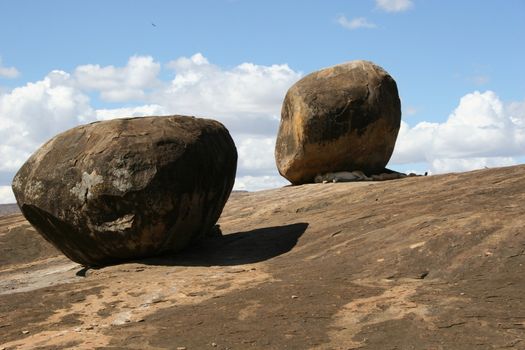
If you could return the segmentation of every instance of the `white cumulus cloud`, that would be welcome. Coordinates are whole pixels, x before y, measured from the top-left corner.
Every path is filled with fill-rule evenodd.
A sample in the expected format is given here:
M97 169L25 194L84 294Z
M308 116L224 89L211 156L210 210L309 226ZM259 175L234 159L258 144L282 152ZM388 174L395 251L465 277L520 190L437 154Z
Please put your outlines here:
M10 186L0 186L0 204L5 204L16 203L16 201L13 193Z
M0 56L0 77L2 78L6 78L11 79L15 78L19 76L19 71L14 67L8 67L4 66L2 62L2 58Z
M480 92L476 91L466 95L461 98L457 107L444 123L435 123L421 122L411 128L406 122L402 122L391 163L396 164L419 163L424 162L428 164L430 170L437 173L470 170L485 167L511 165L516 163L515 157L525 156L525 103L519 102L504 104L493 91Z
M151 104L149 105L144 105L133 107L110 108L106 109L98 109L95 111L96 119L99 120L106 120L118 118L136 117L149 116L153 116L166 115L167 113L162 105Z
M369 29L378 27L375 24L369 21L364 17L360 17L354 18L350 20L343 15L341 15L337 18L337 22L344 28L352 30L362 28L367 28Z
M244 135L237 135L235 140L238 152L238 166L239 168L238 175L266 176L275 174L277 170L274 155L276 136Z
M275 132L280 118L281 103L288 88L301 77L301 73L294 71L286 64L266 66L258 65L251 63L244 63L229 69L224 69L210 63L200 54L196 54L189 58L185 57L169 62L167 66L175 71L175 76L167 88L152 96L151 102L164 106L167 111L175 113L216 117L222 122L234 133L270 134Z
M405 11L413 7L413 1L411 0L375 0L376 4L376 6L380 9L384 11L391 12L400 12Z
M87 90L93 90L99 92L102 99L111 102L120 102L132 100L143 100L146 95L145 89L154 88L159 82L157 78L161 68L160 63L154 61L151 56L132 56L128 61L126 67L116 67L111 65L102 67L100 65L92 64L78 66L75 70L74 75L80 89Z
M93 120L93 110L89 103L89 98L75 87L70 75L62 71L52 71L42 80L16 88L9 92L0 96L0 171L15 171L35 149L52 136L71 127Z
M472 170L485 168L507 166L516 165L517 163L515 159L511 157L475 157L473 158L465 158L461 159L453 158L439 158L432 161L431 167L435 173L443 173L467 171Z

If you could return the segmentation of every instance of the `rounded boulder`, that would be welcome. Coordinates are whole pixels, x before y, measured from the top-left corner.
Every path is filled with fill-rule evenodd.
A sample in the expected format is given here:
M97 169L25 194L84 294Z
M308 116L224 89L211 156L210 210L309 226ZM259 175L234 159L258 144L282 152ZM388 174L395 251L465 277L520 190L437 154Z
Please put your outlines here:
M279 173L295 185L314 182L315 176L333 172L360 170L367 174L379 173L383 171L392 154L400 125L401 117L401 107L396 82L385 70L371 62L365 61L353 61L323 69L310 74L300 80L289 89L283 102L280 125L276 143L275 156Z
M97 266L178 251L195 239L208 233L217 221L231 192L235 177L237 161L236 147L227 129L217 121L184 116L164 116L120 119L98 122L73 128L54 137L34 153L16 174L12 186L18 204L23 214L39 233L72 260L87 266Z

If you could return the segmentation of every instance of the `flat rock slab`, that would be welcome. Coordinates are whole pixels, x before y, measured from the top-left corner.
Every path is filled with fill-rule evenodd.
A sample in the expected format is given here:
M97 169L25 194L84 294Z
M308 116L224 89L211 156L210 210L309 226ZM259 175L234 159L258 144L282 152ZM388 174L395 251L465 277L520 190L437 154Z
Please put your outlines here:
M0 296L0 348L92 348L205 349L210 348L227 349L466 349L523 348L525 335L525 281L523 274L525 263L525 232L522 227L525 214L525 165L457 174L408 178L383 182L312 184L251 193L233 193L219 221L225 236L221 239L209 240L175 257L158 258L85 271L85 277L77 277L74 269L68 272L68 260L52 261L56 273L40 276L47 286L27 292L15 289ZM50 255L35 258L31 268L27 262L0 267L0 281L10 280L21 271L37 271ZM11 242L4 239L13 230L28 228L28 223L11 221L0 227L0 247ZM15 243L9 247L15 251L23 249ZM43 239L33 232L35 243ZM73 279L64 280L66 273Z

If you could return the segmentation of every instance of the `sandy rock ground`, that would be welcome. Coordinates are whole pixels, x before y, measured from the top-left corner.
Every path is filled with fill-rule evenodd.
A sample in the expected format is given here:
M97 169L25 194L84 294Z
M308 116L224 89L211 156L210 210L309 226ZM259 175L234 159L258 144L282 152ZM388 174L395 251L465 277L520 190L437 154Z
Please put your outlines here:
M41 238L19 214L0 217L0 349L407 349L525 349L525 165L457 174L409 178L382 182L313 184L251 193L233 193L219 222L225 236L208 240L178 255L136 261L95 270L72 263Z

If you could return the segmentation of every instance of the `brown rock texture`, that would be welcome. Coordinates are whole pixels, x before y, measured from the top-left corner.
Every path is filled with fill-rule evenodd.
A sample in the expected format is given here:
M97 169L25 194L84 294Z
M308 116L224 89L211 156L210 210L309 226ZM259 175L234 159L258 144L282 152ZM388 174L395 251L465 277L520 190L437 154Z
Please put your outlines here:
M233 187L236 172L237 152L233 141L225 127L217 121L183 116L166 116L122 119L92 123L71 129L54 137L33 154L15 176L12 187L18 204L27 220L49 241L73 261L89 266L102 265L179 250L189 244L191 240L209 231L218 219Z
M401 117L401 109L397 86L393 78L382 68L368 61L352 61L309 74L291 87L287 93L282 106L281 119L276 145L275 154L278 171L294 185L313 182L315 176L331 172L362 170L369 175L382 172L391 157L399 129Z
M181 347L191 349L393 349L464 349L481 350L525 348L525 221L525 165L457 174L407 178L381 182L310 184L250 193L232 193L219 221L224 236L208 240L170 257L160 257L89 270L69 261L44 241L19 214L0 218L0 349L174 349Z

